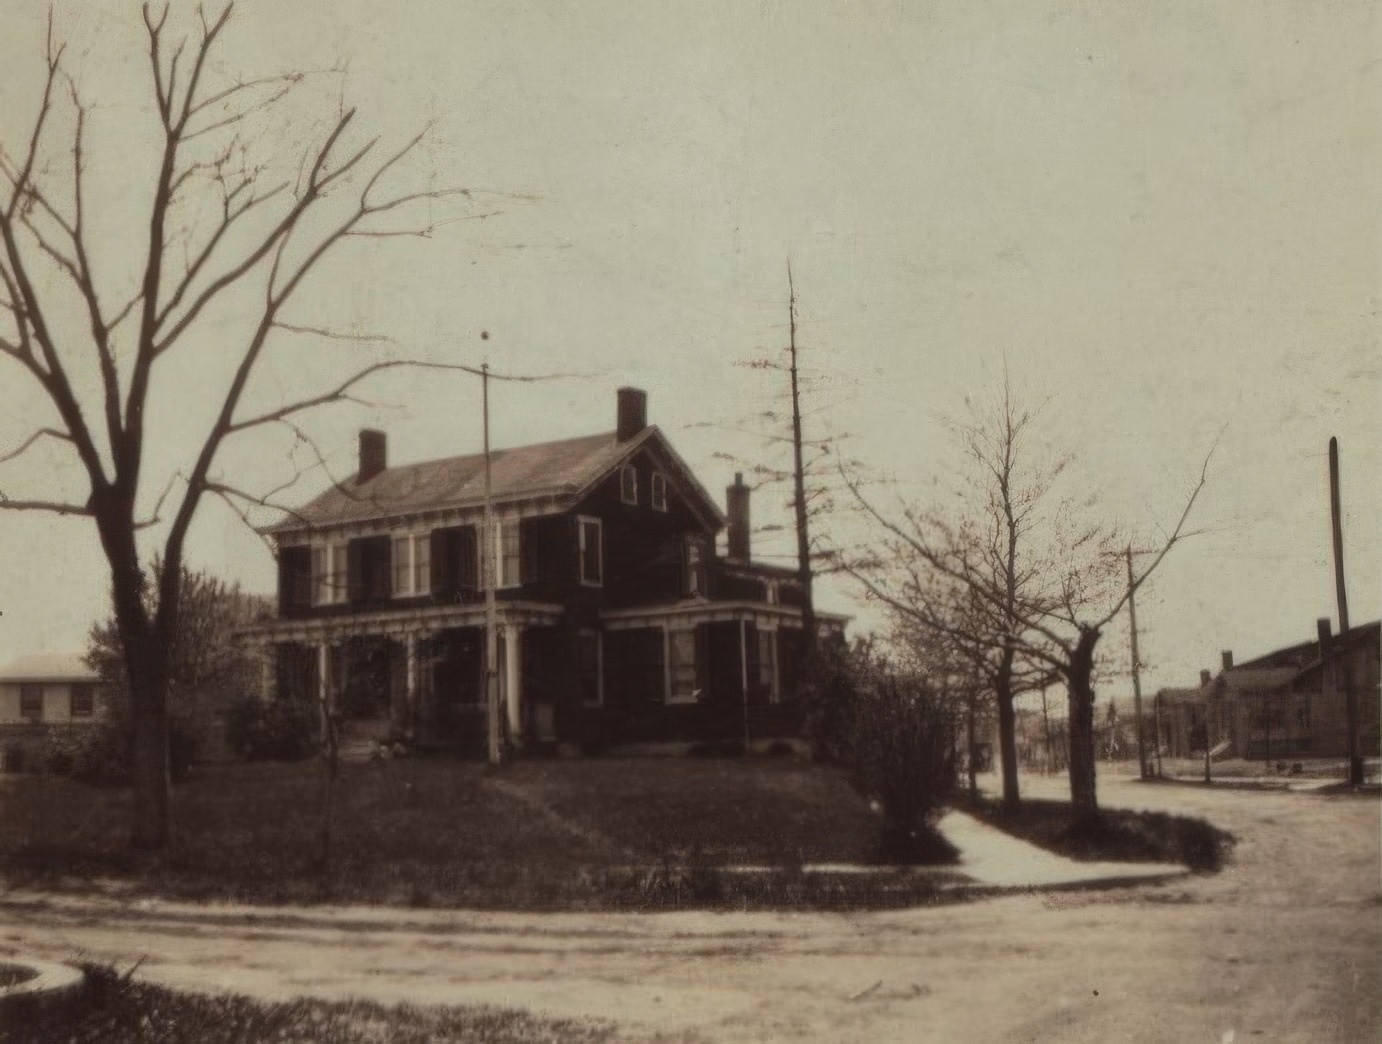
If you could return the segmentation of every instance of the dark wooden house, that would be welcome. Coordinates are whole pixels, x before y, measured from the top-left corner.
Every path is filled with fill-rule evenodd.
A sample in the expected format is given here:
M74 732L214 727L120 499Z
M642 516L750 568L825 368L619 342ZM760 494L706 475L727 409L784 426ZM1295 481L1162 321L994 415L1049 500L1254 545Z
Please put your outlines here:
M802 591L793 572L750 560L749 490L736 475L723 513L658 428L647 423L645 392L627 387L618 391L616 429L606 433L495 451L490 454L492 526L484 537L484 454L390 467L383 432L360 432L358 474L326 491L267 531L279 550L279 617L243 634L263 653L264 687L269 698L325 700L358 733L392 734L425 745L479 748L485 740L485 584L495 584L498 642L496 662L507 739L514 745L569 743L575 745L779 736L797 731L800 715L795 699L802 624ZM846 618L818 613L821 631L840 635ZM717 554L716 537L727 527L727 553Z

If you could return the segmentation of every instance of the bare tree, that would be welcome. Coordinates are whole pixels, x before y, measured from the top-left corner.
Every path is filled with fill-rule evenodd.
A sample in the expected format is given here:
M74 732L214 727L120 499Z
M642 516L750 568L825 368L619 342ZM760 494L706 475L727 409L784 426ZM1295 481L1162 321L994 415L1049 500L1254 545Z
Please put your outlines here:
M419 143L421 135L386 153L378 138L355 139L355 110L342 110L301 154L298 176L275 181L251 157L271 136L260 126L303 81L302 72L236 79L219 61L218 44L235 7L229 2L214 16L199 9L194 29L179 37L169 25L169 8L142 7L156 145L151 181L122 199L123 208L147 200L147 241L123 269L97 272L97 264L112 255L87 211L88 123L94 111L66 70L49 21L45 79L30 131L17 151L0 147L0 173L9 190L0 206L0 359L13 365L56 411L56 422L39 427L0 461L12 460L44 442L55 442L74 454L86 498L0 496L0 509L87 517L93 521L110 568L115 622L129 680L135 741L133 843L142 848L161 848L169 839L168 776L169 655L182 597L184 547L194 515L207 496L222 498L240 512L271 499L233 484L213 471L223 443L237 435L287 423L309 408L352 399L355 387L372 373L413 363L395 360L370 363L336 385L257 413L246 411L241 399L272 338L281 331L358 340L352 335L292 323L286 312L323 258L352 238L423 234L429 229L391 222L404 208L450 191L389 192L384 183ZM214 336L235 365L225 386L209 390L215 414L150 512L140 514L151 418L164 408L151 393L161 367L197 339L206 340L211 314L223 321L232 304L240 332L219 321ZM136 535L153 524L167 525L155 598L148 599ZM74 300L85 320L81 336L64 319ZM19 382L7 381L15 396L26 394ZM97 389L92 403L82 397L90 385Z
M942 640L975 670L992 693L997 716L1004 808L1014 812L1020 805L1015 698L1051 683L1053 669L1027 651L1032 638L1029 619L1041 619L1056 601L1048 580L1054 561L1036 546L1037 534L1053 516L1068 513L1068 505L1054 503L1050 490L1069 461L1062 459L1043 466L1030 463L1026 444L1034 415L1018 406L1005 375L1001 396L990 410L973 405L969 418L952 426L967 460L967 510L958 515L904 506L899 521L887 521L881 544L866 553L842 556L841 565L892 613L896 632L920 644ZM884 521L864 494L857 475L846 476L856 502L875 523ZM953 568L943 570L915 550L918 546Z
M1124 587L1118 584L1117 535L1103 526L1077 523L1078 506L1068 499L1050 501L1050 484L1066 465L1064 458L1043 471L1026 466L1020 447L1032 414L1019 408L1006 380L998 414L986 424L967 429L967 443L981 475L978 509L954 521L905 504L898 515L887 514L865 495L856 477L846 476L856 504L881 537L880 551L843 560L844 568L876 599L919 628L950 637L989 664L998 703L1006 807L1017 805L1014 693L1039 689L1059 677L1068 692L1069 769L1072 803L1080 820L1097 819L1093 709L1096 646L1102 633L1175 545L1188 534L1183 527L1206 480L1209 456L1177 522L1144 569ZM965 612L955 612L957 600L964 603Z

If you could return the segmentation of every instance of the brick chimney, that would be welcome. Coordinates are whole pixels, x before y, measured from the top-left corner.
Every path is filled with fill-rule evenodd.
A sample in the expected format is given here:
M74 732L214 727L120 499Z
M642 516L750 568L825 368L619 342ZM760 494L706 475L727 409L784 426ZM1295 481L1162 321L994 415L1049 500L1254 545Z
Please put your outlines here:
M1200 674L1200 683L1201 687L1209 685L1211 681L1211 672L1207 669L1201 669Z
M1327 617L1317 619L1317 635L1320 648L1320 656L1323 658L1328 655L1332 629L1331 619Z
M1227 672L1233 668L1233 654L1231 650L1223 650L1221 654L1222 669Z
M638 435L647 425L647 393L641 389L630 387L622 387L617 390L617 439L621 442L629 441Z
M736 473L734 484L726 488L726 500L728 520L727 531L727 555L728 559L746 562L750 560L750 488L743 483L742 473Z
M359 460L356 481L358 485L369 481L387 468L387 446L385 432L373 429L362 429L359 433Z

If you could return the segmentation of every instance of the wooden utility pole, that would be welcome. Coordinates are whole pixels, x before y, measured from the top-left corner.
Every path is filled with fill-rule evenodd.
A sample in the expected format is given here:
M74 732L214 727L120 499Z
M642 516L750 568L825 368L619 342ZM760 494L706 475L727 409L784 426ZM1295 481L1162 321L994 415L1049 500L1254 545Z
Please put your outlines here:
M497 608L494 569L494 544L488 388L489 380L489 365L485 363L481 366L482 386L483 445L484 463L484 497L482 530L479 543L480 577L485 589L485 673L487 716L487 751L489 765L498 766L502 760L499 689L497 662Z
M1129 544L1125 551L1129 590L1128 603L1130 620L1132 671L1136 725L1137 751L1139 763L1139 774L1141 779L1148 779L1148 762L1145 752L1142 701L1140 686L1138 637L1135 602L1135 587L1132 558L1133 554L1132 548Z
M1332 536L1336 592L1339 620L1338 660L1336 664L1336 677L1344 687L1347 713L1348 783L1359 787L1364 781L1363 761L1359 752L1359 729L1357 696L1353 686L1348 653L1347 636L1350 629L1343 558L1340 476L1337 437L1330 437L1329 457Z
M796 318L794 285L789 261L787 270L789 285L789 328L790 384L792 407L792 420L794 503L797 542L798 576L802 589L803 663L809 664L813 661L817 638L812 583L813 576L811 562L805 482L801 416L799 396L798 355L796 340Z

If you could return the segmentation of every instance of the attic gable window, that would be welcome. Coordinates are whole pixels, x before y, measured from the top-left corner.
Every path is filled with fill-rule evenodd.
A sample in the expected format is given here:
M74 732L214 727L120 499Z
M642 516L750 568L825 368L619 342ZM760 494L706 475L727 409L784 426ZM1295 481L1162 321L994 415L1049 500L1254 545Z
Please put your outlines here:
M578 523L579 579L581 584L589 586L601 586L603 582L602 537L602 524L599 518L579 516Z
M654 472L651 479L651 505L654 510L667 512L666 477L659 472Z
M620 469L621 499L623 503L634 505L638 504L638 477L636 468L632 465L625 465Z

